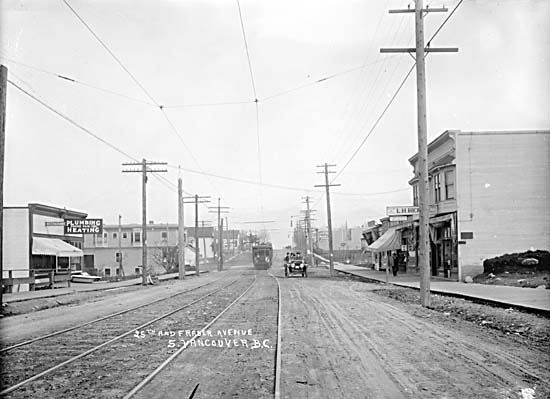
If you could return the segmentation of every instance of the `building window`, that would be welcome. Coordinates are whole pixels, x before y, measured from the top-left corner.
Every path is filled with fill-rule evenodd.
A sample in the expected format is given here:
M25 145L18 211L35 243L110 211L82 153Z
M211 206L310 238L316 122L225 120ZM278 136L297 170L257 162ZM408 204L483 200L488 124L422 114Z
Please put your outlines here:
M161 238L163 239L167 239L168 235L168 232L164 231L161 233Z
M127 239L127 233L124 232L122 236L123 239Z
M453 199L455 198L455 194L454 189L455 183L454 172L452 171L447 171L445 174L445 198L448 199Z
M414 206L418 206L418 186L416 183L413 187L413 204Z
M134 242L136 243L140 243L141 241L141 233L139 232L134 232Z
M118 238L117 237L117 233L116 232L112 233L113 240L114 239Z
M111 276L111 272L110 268L105 268L104 271L104 275L107 276Z
M435 201L436 203L441 201L441 181L440 183L441 176L440 174L436 174L434 177L433 182L434 180L434 189Z
M120 276L120 269L118 268L116 268L115 272L117 276Z
M108 238L108 234L106 232L103 234L103 238L106 239Z
M140 268L139 267L135 267L134 272L136 274L140 274Z
M120 252L116 252L115 255L115 260L118 264L119 261L120 263L121 257L122 254Z

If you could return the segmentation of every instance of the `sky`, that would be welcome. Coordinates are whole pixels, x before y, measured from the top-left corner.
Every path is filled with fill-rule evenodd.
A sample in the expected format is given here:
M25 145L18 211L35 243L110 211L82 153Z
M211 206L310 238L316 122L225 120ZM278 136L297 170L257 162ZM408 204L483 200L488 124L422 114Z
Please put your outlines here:
M359 226L385 216L386 205L412 205L412 190L407 182L414 176L408 159L417 152L415 73L411 74L385 113L383 112L414 62L408 54L380 54L380 47L412 47L414 43L414 14L388 14L388 10L414 4L404 0L266 0L262 1L168 0L149 1L125 0L0 0L0 62L8 68L4 205L19 206L35 202L82 211L113 225L121 214L125 224L141 222L141 179L138 173L122 173L122 163L144 159L168 163L166 173L156 173L148 179L148 219L158 223L177 222L177 180L181 176L186 195L211 196L212 203L200 206L199 219L216 221L208 206L229 206L229 228L250 229L267 228L276 247L290 244L290 219L305 208L303 197L310 195L317 228L326 226L326 200L320 187L325 181L318 164L333 164L331 199L333 226ZM460 52L427 56L428 141L451 129L467 131L550 129L550 2L543 0L464 0L433 41L431 46L458 47ZM430 13L425 20L425 36L429 39L450 13ZM451 12L459 1L427 1L430 7L446 6ZM194 209L185 205L186 226L194 222Z

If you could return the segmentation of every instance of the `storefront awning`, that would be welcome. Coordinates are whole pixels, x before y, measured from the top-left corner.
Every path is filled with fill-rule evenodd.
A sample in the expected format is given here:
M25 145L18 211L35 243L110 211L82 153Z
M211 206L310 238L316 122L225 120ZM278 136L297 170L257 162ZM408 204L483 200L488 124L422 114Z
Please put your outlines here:
M33 255L45 255L61 257L76 257L83 256L83 251L59 239L46 238L42 237L33 237L33 241L32 252Z
M370 245L368 246L368 250L376 252L380 252L392 250L396 250L401 248L401 241L400 232L395 229L397 228L389 228L380 238Z

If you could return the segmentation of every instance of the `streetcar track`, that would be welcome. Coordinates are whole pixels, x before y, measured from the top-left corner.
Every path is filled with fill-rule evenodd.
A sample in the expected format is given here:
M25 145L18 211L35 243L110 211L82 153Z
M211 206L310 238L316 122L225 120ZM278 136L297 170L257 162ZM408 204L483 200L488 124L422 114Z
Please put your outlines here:
M220 279L180 292L153 301L120 311L74 326L47 334L25 341L6 347L0 349L0 353L4 353L23 346L58 335L97 323L132 311L156 304L163 301L171 299L175 297L195 291L203 287L219 281Z
M277 346L275 357L275 368L274 391L274 399L280 399L280 375L282 366L281 351L281 331L282 333L281 325L282 321L281 316L282 310L282 306L281 289L279 281L277 277L270 273L267 274L274 278L277 283L278 291L278 304L277 327Z
M73 362L99 350L129 335L158 321L166 318L211 296L236 283L238 278L230 283L219 288L187 304L172 310L169 312L146 322L139 326L133 327L129 330L87 350L60 363L13 385L1 391L0 396L4 396L9 393L14 391L23 386L57 370ZM202 286L208 285L207 283Z
M148 375L128 393L122 399L130 399L150 382L187 348L198 337L204 334L205 331L209 328L250 290L255 284L257 280L256 276L254 276L254 280L244 292L242 293L216 316L181 347L170 356L152 372Z

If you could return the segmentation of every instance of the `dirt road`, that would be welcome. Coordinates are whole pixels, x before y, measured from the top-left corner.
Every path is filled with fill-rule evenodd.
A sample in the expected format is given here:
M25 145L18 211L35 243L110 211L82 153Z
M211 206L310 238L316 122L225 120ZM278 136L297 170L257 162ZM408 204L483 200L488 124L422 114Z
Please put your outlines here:
M308 278L283 278L283 269L275 266L271 272L278 276L282 292L280 398L516 398L525 399L549 397L550 345L541 334L522 336L488 328L453 315L407 303L380 294L381 286L354 281L343 277L330 278L326 269L310 268ZM9 342L15 342L124 308L158 298L214 280L237 279L234 290L226 299L213 300L156 329L166 332L198 329L213 318L226 303L242 291L247 276L256 275L257 279L252 288L209 329L213 333L182 352L168 368L160 373L138 393L138 397L149 398L187 397L198 384L195 398L274 398L274 370L277 336L277 283L266 271L253 271L250 265L240 264L230 270L210 277L130 292L109 295L102 299L93 296L88 304L82 303L5 318L0 323L3 338ZM113 351L104 351L85 357L64 372L67 378L50 382L37 390L45 397L74 397L78 392L90 397L122 398L144 376L184 343L164 335L121 342ZM84 333L75 330L70 342L88 339ZM548 319L538 318L530 326L549 325ZM41 348L33 359L39 366L43 361ZM67 380L80 382L68 387ZM482 311L481 304L470 309ZM31 391L14 394L24 396Z
M431 317L432 311L382 298L372 292L380 286L350 281L332 281L327 278L327 271L312 269L309 278L281 279L283 295L282 384L282 398L527 398L533 392L537 398L546 398L550 393L548 378L550 363L549 354L527 347L518 348L516 343L502 334L487 333L469 322L443 322Z

